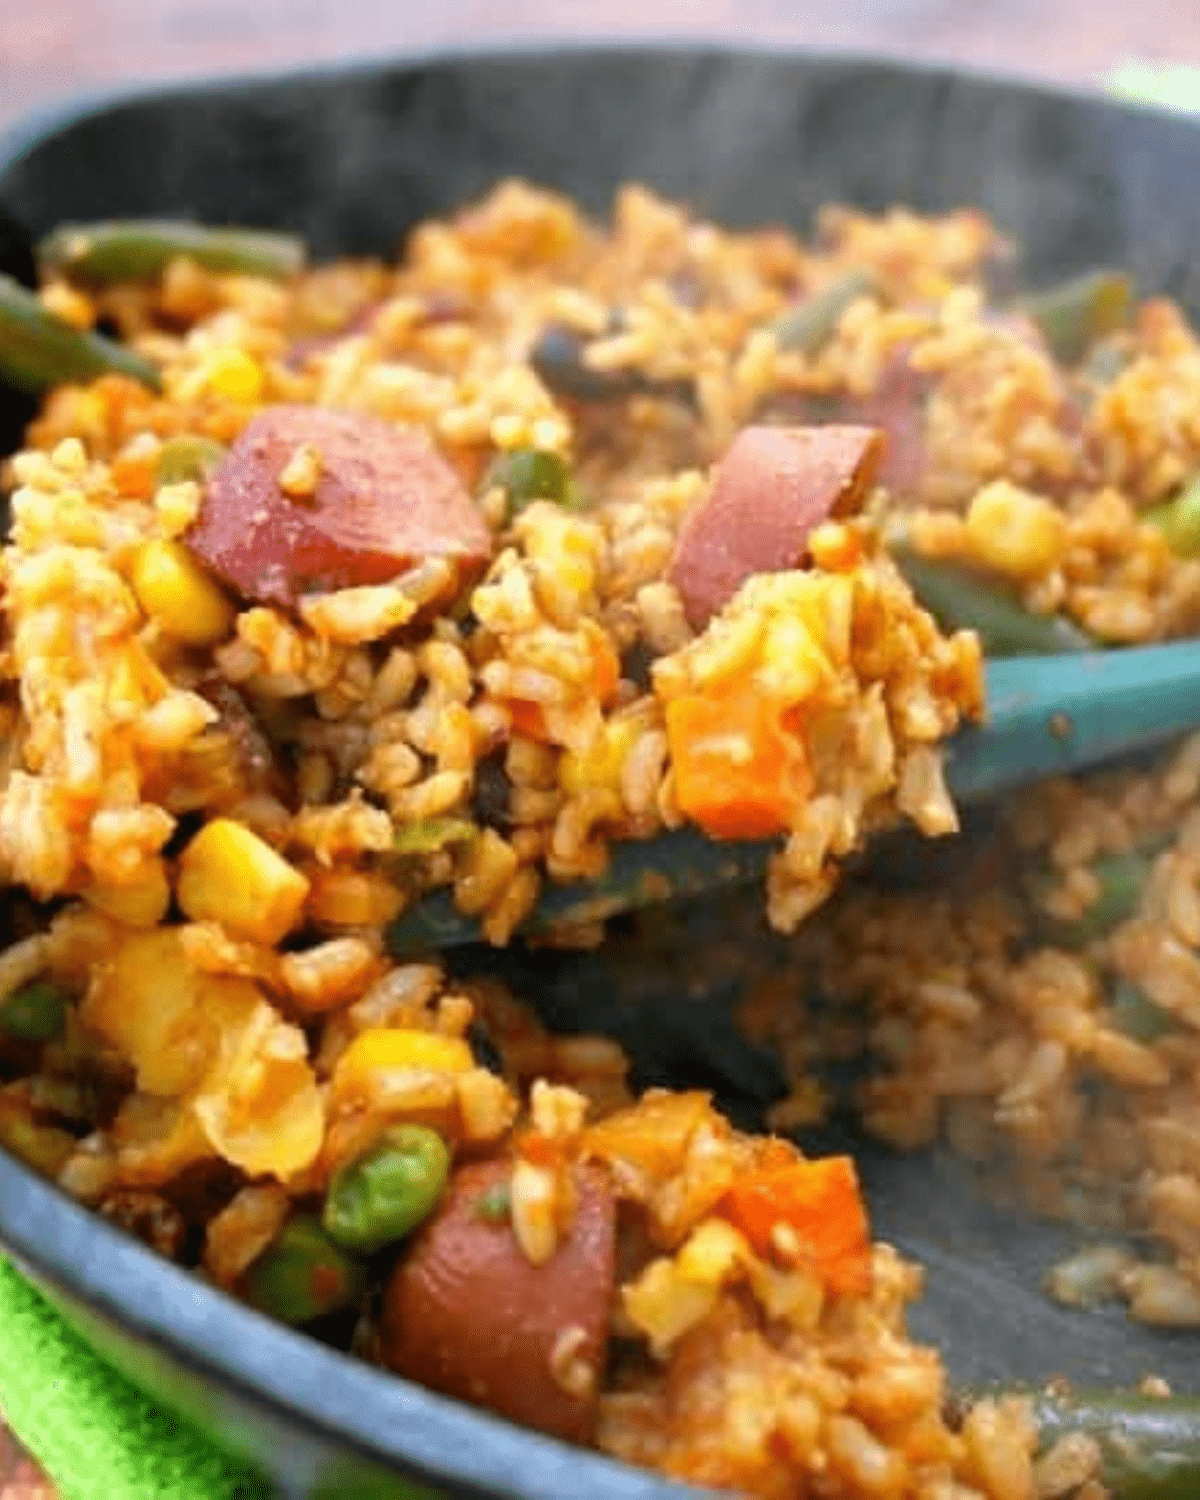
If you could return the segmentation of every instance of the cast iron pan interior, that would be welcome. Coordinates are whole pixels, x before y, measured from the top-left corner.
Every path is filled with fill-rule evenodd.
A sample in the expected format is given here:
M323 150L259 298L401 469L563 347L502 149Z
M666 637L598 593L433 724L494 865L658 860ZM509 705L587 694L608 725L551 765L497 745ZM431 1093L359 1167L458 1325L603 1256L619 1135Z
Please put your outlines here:
M65 219L152 215L285 227L303 233L317 255L391 251L416 220L456 208L507 174L525 175L603 212L619 182L638 178L733 226L782 222L804 230L819 204L836 200L876 209L902 202L927 211L977 203L1024 245L1029 283L1101 263L1131 267L1144 290L1165 290L1200 310L1200 129L1186 121L1076 97L891 63L677 48L630 51L584 50L438 59L120 99L21 132L0 145L0 210L37 235ZM235 1304L64 1199L0 1152L0 1236L100 1349L148 1389L269 1469L289 1495L428 1495L430 1491L557 1500L573 1492L622 1500L681 1492L655 1479L520 1431L368 1369ZM930 1267L929 1293L912 1318L916 1332L941 1347L956 1381L974 1384L1067 1375L1088 1383L1133 1383L1152 1370L1183 1390L1198 1390L1196 1337L1138 1330L1117 1310L1068 1315L1037 1293L1040 1275L1078 1240L1070 1233L991 1210L956 1165L939 1157L895 1158L837 1131L818 1144L850 1145L861 1161L878 1232ZM716 1019L704 1035L614 1001L596 961L538 961L537 988L551 1014L570 1026L610 1025L638 1054L641 1077L707 1083L741 1116L752 1116L779 1086L770 1059L744 1052ZM0 424L23 414L0 395Z

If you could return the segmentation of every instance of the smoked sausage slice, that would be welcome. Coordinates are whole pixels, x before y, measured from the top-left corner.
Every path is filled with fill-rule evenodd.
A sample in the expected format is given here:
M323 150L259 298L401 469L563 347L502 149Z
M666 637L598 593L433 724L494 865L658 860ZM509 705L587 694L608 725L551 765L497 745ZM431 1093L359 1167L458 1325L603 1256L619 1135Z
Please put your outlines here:
M590 1436L606 1351L614 1275L614 1198L605 1173L594 1165L578 1169L574 1178L577 1200L573 1223L549 1260L537 1266L525 1257L507 1217L499 1218L487 1206L510 1180L511 1162L495 1161L465 1166L455 1174L437 1215L422 1228L385 1287L381 1350L384 1363L406 1377L458 1399L487 1408L519 1424L569 1441L584 1442Z
M453 469L419 428L398 429L373 416L314 407L281 405L264 409L251 420L209 478L198 518L184 540L213 573L245 599L292 608L302 595L385 582L432 556L449 558L466 574L481 570L492 550L488 526ZM309 480L286 479L298 471Z
M685 519L667 576L680 592L689 622L700 630L751 575L792 569L802 561L812 529L831 516L850 514L861 505L877 473L884 443L876 429L863 426L830 425L810 427L751 426L741 431L717 466L710 493Z

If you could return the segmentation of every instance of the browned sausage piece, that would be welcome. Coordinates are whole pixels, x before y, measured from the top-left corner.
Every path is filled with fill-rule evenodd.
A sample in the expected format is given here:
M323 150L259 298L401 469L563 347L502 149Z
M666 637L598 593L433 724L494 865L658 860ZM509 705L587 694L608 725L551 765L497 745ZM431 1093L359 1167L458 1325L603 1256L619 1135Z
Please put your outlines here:
M507 1218L499 1223L479 1203L490 1190L508 1182L511 1163L494 1161L462 1167L454 1176L439 1212L424 1228L392 1274L384 1293L382 1348L383 1361L399 1374L450 1396L489 1409L514 1422L569 1441L582 1442L589 1439L606 1351L614 1272L614 1199L605 1174L593 1166L576 1173L577 1208L570 1232L547 1262L534 1266L519 1247Z
M872 427L830 425L814 427L752 426L741 431L718 465L710 492L684 522L667 576L680 592L689 621L698 630L754 574L781 571L797 566L804 556L810 531L831 515L850 514L861 505L879 467L884 442Z
M412 565L435 556L456 560L464 573L478 571L491 553L489 529L457 475L419 429L399 430L372 416L304 406L278 406L266 409L251 420L209 480L198 518L185 540L214 573L246 599L292 607L301 595L389 581ZM304 449L315 484L308 490L292 481L286 494L279 478Z
M847 406L842 421L878 428L884 436L884 451L877 478L895 496L904 496L916 489L925 471L924 412L930 378L912 369L904 352L897 350L885 364L878 385L870 395Z

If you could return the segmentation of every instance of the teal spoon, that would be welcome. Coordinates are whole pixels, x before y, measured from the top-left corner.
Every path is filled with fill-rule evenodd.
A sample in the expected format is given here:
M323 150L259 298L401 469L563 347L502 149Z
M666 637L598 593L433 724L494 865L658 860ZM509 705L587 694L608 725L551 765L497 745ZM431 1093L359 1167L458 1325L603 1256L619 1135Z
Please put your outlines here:
M1096 766L1128 754L1158 746L1200 725L1200 642L1186 641L1147 648L1000 659L986 665L988 722L960 730L946 745L946 780L956 803L979 802L1043 779ZM536 909L520 930L532 935L558 923L592 921L667 899L695 896L762 877L777 841L721 842L689 827L644 840L614 844L605 874L592 880L547 886ZM477 921L458 913L447 890L427 897L402 914L389 928L388 943L393 953L454 946L482 939Z

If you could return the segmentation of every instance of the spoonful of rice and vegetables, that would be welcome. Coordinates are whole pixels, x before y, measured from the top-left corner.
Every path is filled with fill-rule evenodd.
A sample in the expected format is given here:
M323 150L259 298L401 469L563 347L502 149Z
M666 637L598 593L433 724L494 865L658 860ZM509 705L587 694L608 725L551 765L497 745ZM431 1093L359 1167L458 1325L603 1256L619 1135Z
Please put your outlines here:
M231 444L185 433L146 446L144 490L194 495L190 522L175 539L144 542L131 565L131 583L145 614L169 644L215 652L222 680L204 691L262 760L274 755L258 718L266 699L297 693L253 657L289 630L307 631L324 651L402 662L397 741L351 769L362 818L390 818L389 847L370 842L406 907L386 928L393 953L593 923L620 911L766 876L771 921L790 930L831 892L839 865L876 832L907 818L932 837L954 831L960 805L1157 745L1200 724L1200 658L1191 642L1109 652L1065 614L1038 610L953 552L881 515L878 484L893 485L923 379L894 361L874 401L852 404L821 423L757 423L741 428L705 480L696 474L663 578L624 600L602 597L596 525L582 514L580 485L559 447L506 447L468 483L421 431L364 414L268 399L264 369L238 350L183 378L191 395L241 407ZM0 378L32 393L106 376L150 394L163 388L152 339L118 344L87 325L107 285L148 282L181 262L208 273L289 280L304 263L303 247L285 236L160 222L67 227L39 246L41 295L0 276ZM580 415L634 401L696 406L698 394L679 380L613 364L578 334L548 325L532 341L529 364L552 397ZM1122 324L1131 296L1126 280L1101 273L997 315L1019 338L1075 362ZM811 358L874 280L858 268L823 285L766 330L777 349ZM984 488L967 524L1026 549L1061 521L1048 504L1002 483ZM1194 529L1187 494L1147 518L1166 549L1188 551ZM321 339L306 339L286 360L319 359ZM203 884L185 857L181 894ZM352 311L365 328L376 308Z

